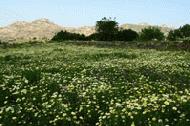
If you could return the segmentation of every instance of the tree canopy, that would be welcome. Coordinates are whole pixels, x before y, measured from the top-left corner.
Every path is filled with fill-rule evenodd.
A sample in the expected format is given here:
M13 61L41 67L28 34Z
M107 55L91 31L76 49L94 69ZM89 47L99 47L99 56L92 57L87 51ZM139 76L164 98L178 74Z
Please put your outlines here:
M115 38L116 33L117 35L118 29L118 22L115 22L117 21L110 19L112 18L107 19L105 16L102 20L96 22L96 31L98 35L98 40L105 41L113 41Z
M181 27L180 28L181 33L183 37L183 38L188 37L190 37L190 25L188 24L185 25Z
M159 41L164 39L164 33L162 32L161 31L158 27L150 27L142 29L141 33L140 34L140 39L145 41L154 40L159 40Z
M170 31L167 38L169 39L167 40L173 41L180 40L190 37L190 25L188 24L185 25L177 29L173 30Z

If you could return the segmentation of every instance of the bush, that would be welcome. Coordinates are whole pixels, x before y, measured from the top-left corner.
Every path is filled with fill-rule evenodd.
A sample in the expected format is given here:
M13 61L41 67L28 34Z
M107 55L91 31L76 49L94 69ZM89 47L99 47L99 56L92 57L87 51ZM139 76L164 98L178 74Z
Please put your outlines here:
M171 41L182 40L187 38L190 37L190 25L188 24L187 24L183 26L178 29L172 30L169 32L167 39Z
M39 70L33 69L35 70L28 70L22 71L22 76L26 78L27 79L29 83L38 83L36 82L40 81L41 77L41 71Z
M120 30L117 34L116 40L123 41L132 41L137 39L138 37L138 33L130 29L126 29L128 30Z
M183 43L190 44L190 37L187 37L183 39Z
M183 35L182 34L180 30L178 29L174 29L176 30L171 30L168 35L167 39L171 41L175 41L181 38L182 38Z
M181 33L183 36L183 38L190 37L190 25L188 24L185 25L181 27L180 28Z
M82 34L72 33L65 31L61 31L57 33L52 39L53 41L57 41L72 40L86 40L86 39L85 35Z
M95 33L91 34L91 35L86 37L87 40L98 40L98 35L100 34L96 33Z
M146 41L159 40L159 41L164 39L164 33L162 32L161 31L159 28L155 27L150 27L142 29L141 33L140 34L140 39Z

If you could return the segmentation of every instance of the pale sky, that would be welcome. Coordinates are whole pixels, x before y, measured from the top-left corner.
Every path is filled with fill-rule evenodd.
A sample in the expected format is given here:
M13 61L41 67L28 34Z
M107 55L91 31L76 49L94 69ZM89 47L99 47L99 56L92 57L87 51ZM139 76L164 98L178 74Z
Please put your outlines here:
M0 26L5 26L12 23L16 21L30 21L42 18L46 18L58 24L65 26L74 26L95 25L95 22L103 17L116 17L116 19L120 24L127 23L136 23L134 24L145 22L150 24L154 24L158 25L165 24L172 26L179 26L188 23L190 24L190 0L0 0Z

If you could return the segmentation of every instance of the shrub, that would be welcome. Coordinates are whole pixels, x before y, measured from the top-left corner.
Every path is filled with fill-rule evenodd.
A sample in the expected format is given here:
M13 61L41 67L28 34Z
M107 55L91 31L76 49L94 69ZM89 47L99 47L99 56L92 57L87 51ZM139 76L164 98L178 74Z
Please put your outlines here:
M86 37L87 40L99 40L97 39L99 34L98 33L94 33Z
M173 30L170 31L168 35L167 39L171 41L182 40L187 38L190 37L190 25L188 24L185 25L177 29Z
M39 70L35 69L33 70L26 70L22 72L22 76L28 80L30 84L31 83L38 83L36 82L40 81L41 77L41 72Z
M171 30L168 35L167 39L171 41L175 41L181 38L182 38L182 34L180 30L178 29L174 29L176 30Z
M72 33L65 31L61 31L57 33L52 39L53 41L57 41L72 40L86 40L86 39L85 35L82 34Z
M183 39L183 43L190 44L190 37L187 37Z
M190 25L188 24L185 25L181 27L180 28L181 34L182 34L184 38L189 37L190 37Z
M150 27L142 29L141 33L140 34L140 39L146 41L148 41L151 40L149 41L154 40L159 40L159 41L164 39L164 33L162 32L161 31L159 28L155 27Z
M138 37L138 33L130 29L126 29L128 30L120 30L117 35L116 40L123 41L132 41L137 39Z

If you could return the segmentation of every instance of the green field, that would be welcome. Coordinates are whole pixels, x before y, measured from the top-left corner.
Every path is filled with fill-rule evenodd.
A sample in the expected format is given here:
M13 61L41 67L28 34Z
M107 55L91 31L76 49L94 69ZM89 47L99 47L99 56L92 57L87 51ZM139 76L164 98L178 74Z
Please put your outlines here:
M91 126L95 125L102 126L190 126L190 53L183 51L160 51L148 49L143 49L112 47L103 47L79 45L59 43L48 43L46 44L38 44L34 45L26 44L14 47L6 48L0 48L0 122L1 126L16 126L20 125L33 126L37 125L42 126L56 125L61 126Z

